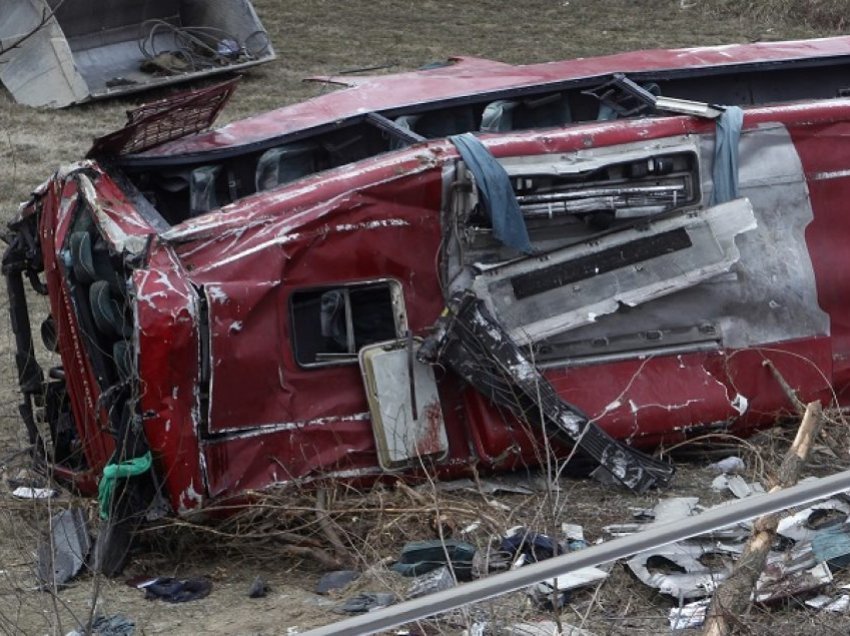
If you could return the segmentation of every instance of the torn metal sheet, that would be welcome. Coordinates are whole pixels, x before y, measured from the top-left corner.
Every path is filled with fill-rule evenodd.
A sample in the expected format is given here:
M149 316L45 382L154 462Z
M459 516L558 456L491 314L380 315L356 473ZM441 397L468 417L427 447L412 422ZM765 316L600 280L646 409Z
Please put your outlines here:
M846 613L850 608L850 594L841 594L836 597L832 597L825 595L819 595L805 601L806 605L818 610L833 613ZM849 587L845 585L839 588L846 591Z
M817 534L827 528L847 523L848 517L850 517L850 504L842 498L833 498L796 512L780 520L777 529L777 534L792 540L798 543L811 542Z
M734 561L734 554L720 546L697 543L677 543L639 554L627 561L627 567L645 584L677 599L688 599L703 598L713 593L719 583L731 575Z
M701 541L677 543L636 555L626 565L642 582L664 594L680 599L696 599L710 596L721 582L731 575L735 562L743 547L743 543L736 546ZM770 551L764 570L757 582L753 597L755 601L765 603L818 589L830 583L833 577L825 563L816 563L810 545L786 552Z
M594 633L562 622L558 625L553 621L541 621L535 622L517 623L509 626L503 633L507 636L552 636L555 634L562 636L594 636Z
M798 596L821 589L831 583L833 579L831 571L825 563L820 563L813 565L809 562L810 567L797 567L788 563L784 555L772 555L766 565L764 573L759 577L752 599L758 602L767 603L777 600Z
M9 49L0 59L0 79L16 100L25 105L59 108L96 99L137 92L205 76L240 70L275 59L274 49L249 0L234 0L224 3L208 3L186 0L175 2L160 0L109 0L95 4L82 0L5 0L0 7L0 49Z
M639 532L650 530L657 526L694 516L706 511L705 507L698 503L700 498L694 497L674 497L659 500L653 509L635 511L634 516L637 521L632 523L613 524L603 527L603 531L610 536L615 537L627 536ZM747 523L740 523L716 530L706 535L703 539L719 542L723 542L724 549L744 540L749 536L751 529ZM723 507L727 502L709 509Z

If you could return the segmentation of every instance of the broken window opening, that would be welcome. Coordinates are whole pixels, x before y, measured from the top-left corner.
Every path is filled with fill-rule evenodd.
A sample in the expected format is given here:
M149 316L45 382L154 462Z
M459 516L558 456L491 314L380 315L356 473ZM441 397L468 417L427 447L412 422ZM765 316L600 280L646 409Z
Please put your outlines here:
M293 292L290 303L293 331L292 340L296 361L300 366L309 367L356 363L358 351L367 345L403 337L407 330L407 323L401 287L397 281L385 281L349 284Z

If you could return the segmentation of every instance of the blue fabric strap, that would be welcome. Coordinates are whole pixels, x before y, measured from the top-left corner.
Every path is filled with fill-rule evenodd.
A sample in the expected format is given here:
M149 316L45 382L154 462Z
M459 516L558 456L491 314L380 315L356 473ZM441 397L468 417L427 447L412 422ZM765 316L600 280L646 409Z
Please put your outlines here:
M530 242L526 226L508 174L483 144L471 132L449 137L450 141L455 145L463 160L474 176L485 211L489 215L496 239L522 253L529 254L533 251Z
M714 152L714 160L712 176L713 180L713 190L710 205L717 205L738 198L738 147L743 120L743 110L736 106L727 107L716 123L716 136Z

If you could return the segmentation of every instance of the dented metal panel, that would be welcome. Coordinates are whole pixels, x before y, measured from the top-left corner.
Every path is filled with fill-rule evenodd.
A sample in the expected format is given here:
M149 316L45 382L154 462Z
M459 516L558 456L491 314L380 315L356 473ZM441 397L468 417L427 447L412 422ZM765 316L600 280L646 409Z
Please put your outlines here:
M742 199L714 207L648 223L646 227L632 228L609 234L591 242L520 260L485 270L474 277L472 288L509 330L511 337L520 344L538 341L592 322L618 309L621 304L632 307L704 282L728 270L740 258L734 237L757 227L750 202Z

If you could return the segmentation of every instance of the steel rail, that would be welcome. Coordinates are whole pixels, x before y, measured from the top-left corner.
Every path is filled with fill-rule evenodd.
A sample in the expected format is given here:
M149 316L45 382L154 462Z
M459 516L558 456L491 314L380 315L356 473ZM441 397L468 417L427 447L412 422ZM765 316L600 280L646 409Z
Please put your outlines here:
M850 471L844 471L828 477L806 481L793 487L771 493L753 496L704 512L699 515L658 525L640 532L469 583L304 632L301 636L362 636L478 602L586 567L596 566L647 550L690 538L763 515L810 503L850 489Z

